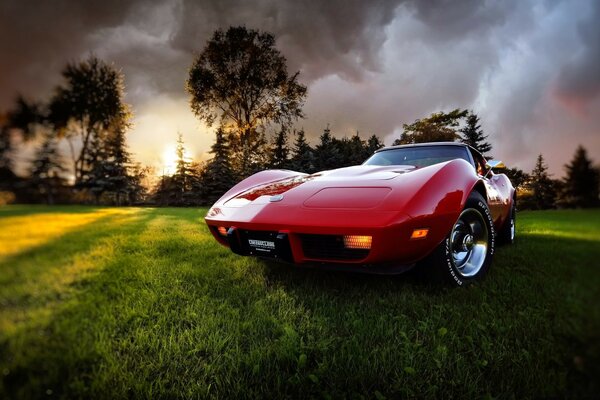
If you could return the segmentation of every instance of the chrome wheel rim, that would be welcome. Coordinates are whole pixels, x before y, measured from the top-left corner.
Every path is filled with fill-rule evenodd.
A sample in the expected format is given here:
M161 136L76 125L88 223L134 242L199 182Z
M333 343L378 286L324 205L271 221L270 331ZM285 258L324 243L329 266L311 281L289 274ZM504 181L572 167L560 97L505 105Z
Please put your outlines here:
M477 274L484 264L487 256L488 246L489 232L483 216L478 210L470 208L463 211L460 215L452 230L450 237L451 243L451 251L452 261L458 273L464 277L471 277Z

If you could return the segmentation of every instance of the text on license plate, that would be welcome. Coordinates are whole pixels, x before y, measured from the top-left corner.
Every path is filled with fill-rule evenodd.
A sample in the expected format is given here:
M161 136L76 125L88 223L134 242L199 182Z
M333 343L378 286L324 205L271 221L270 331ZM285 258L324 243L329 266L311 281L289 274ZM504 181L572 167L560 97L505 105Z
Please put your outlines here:
M252 247L258 251L270 252L274 250L275 250L275 242L271 241L263 240L252 239L248 239L248 244Z

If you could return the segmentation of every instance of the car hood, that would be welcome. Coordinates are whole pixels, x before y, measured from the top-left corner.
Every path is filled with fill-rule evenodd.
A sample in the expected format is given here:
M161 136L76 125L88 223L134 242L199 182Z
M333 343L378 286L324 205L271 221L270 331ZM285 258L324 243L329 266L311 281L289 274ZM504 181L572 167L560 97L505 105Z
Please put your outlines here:
M222 200L221 204L230 207L240 207L250 204L262 204L285 201L285 203L301 204L310 208L327 208L331 207L354 208L371 208L376 206L391 190L397 183L391 182L418 169L413 166L372 166L360 165L321 172L311 175L301 174L257 185Z
M241 182L209 209L206 218L213 221L236 221L240 223L254 223L256 228L262 226L266 227L281 223L286 226L326 225L330 226L370 226L374 223L383 226L396 220L399 212L414 217L453 208L460 204L462 190L457 190L457 186L463 184L462 179L449 179L450 174L441 172L454 164L453 170L459 168L466 175L472 168L463 160L455 160L420 168L409 166L358 166L326 171L311 175L279 170L264 171Z

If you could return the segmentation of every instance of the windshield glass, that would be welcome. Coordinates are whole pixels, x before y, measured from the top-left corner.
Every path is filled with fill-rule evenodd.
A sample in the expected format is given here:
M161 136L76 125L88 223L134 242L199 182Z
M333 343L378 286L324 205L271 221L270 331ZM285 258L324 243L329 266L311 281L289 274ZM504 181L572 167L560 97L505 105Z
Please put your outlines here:
M397 165L410 165L418 167L423 167L455 159L463 159L471 163L466 148L461 146L423 146L421 147L407 147L381 151L376 153L364 162L364 165L376 165L380 166Z

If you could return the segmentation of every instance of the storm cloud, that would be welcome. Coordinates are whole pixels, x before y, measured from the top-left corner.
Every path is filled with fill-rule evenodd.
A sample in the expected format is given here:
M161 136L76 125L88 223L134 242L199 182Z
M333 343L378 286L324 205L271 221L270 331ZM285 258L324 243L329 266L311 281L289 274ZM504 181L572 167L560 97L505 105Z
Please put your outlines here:
M130 134L130 145L144 163L155 163L164 142L173 142L179 129L197 156L207 151L213 136L195 120L188 107L184 84L189 66L215 30L237 24L272 32L291 72L300 71L300 80L310 88L305 108L307 119L298 122L314 139L328 123L336 135L379 134L389 145L407 123L436 111L467 107L478 113L494 147L493 153L508 163L530 170L537 154L542 152L557 176L579 143L587 147L595 161L600 161L600 24L600 4L592 0L513 1L441 0L320 1L234 0L210 1L120 1L84 2L69 0L28 2L0 0L0 110L9 107L18 91L33 99L45 99L60 80L60 69L68 62L95 54L121 67L126 76L127 98L136 112L135 130Z

